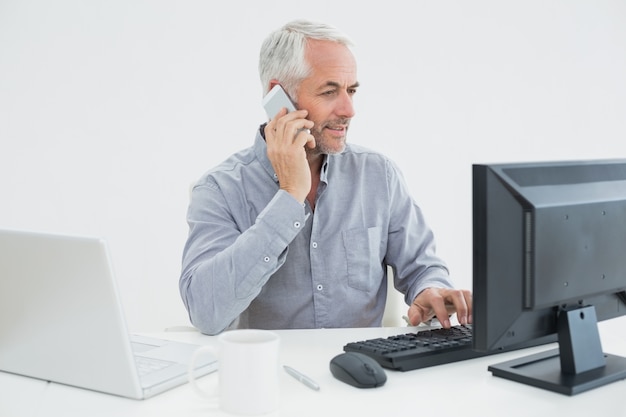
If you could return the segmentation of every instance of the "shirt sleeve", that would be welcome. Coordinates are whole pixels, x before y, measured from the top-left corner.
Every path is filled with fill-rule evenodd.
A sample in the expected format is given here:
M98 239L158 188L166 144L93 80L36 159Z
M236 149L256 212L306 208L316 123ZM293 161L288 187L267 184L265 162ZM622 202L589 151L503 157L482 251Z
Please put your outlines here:
M217 334L229 327L257 296L271 275L284 263L289 244L302 229L306 220L304 207L285 191L278 191L249 227L234 218L246 218L245 213L240 213L236 216L217 186L206 184L194 188L188 212L189 236L184 249L182 271L179 285L182 298L193 324L204 334Z
M409 306L418 294L429 287L445 288L452 288L453 284L450 278L448 269L444 261L436 255L436 247L434 235L427 223L421 210L411 196L400 171L393 163L389 162L388 175L390 198L390 222L389 237L386 260L394 272L394 286L405 295L405 301Z

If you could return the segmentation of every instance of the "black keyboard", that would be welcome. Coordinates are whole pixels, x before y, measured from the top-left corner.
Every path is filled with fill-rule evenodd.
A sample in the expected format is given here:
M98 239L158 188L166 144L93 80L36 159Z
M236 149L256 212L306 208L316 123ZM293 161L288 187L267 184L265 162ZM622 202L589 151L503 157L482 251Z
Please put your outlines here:
M456 325L448 329L437 328L383 338L379 338L345 344L343 350L347 352L360 352L373 358L385 368L403 371L407 371L461 361L545 344L557 341L556 334L542 337L519 344L492 351L475 351L472 347L472 325Z
M429 329L411 333L350 343L344 346L344 351L360 352L373 358L385 368L403 371L407 371L461 361L555 342L557 341L556 334L546 336L496 350L490 351L475 351L472 347L472 325L456 325L448 329L440 328Z
M472 330L471 325L457 325L448 329L440 328L430 329L417 332L350 343L344 346L344 351L360 352L373 358L385 368L406 371L470 359L488 355L490 352L481 352L472 350Z

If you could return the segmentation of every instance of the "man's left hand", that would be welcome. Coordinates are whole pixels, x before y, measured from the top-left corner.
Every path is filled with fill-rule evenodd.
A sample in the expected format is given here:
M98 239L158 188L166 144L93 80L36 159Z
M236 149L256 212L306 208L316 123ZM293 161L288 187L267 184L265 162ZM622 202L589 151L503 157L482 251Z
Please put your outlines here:
M451 326L449 316L456 312L459 323L464 325L472 323L472 293L468 290L437 288L427 288L418 295L413 302L408 311L408 317L411 325L416 325L436 317L445 329Z

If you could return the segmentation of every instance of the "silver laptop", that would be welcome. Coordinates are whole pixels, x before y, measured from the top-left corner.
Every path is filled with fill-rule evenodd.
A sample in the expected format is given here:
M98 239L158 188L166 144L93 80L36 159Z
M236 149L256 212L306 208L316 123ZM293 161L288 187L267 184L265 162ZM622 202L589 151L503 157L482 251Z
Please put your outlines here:
M196 345L136 336L131 337L128 333L106 243L100 238L74 237L28 232L0 230L0 370L8 372L135 399L147 398L186 382L188 361ZM213 372L218 366L214 357L200 358L196 372L198 376Z

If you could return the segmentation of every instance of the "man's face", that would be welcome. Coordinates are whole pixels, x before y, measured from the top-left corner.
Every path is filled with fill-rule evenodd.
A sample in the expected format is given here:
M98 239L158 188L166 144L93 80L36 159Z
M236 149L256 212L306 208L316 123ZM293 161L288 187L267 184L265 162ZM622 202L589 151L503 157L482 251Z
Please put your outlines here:
M307 118L315 123L311 133L316 141L316 148L314 153L329 154L341 153L345 147L347 131L352 117L354 116L353 97L358 86L356 75L356 63L353 55L347 47L332 41L309 40L305 57L311 66L312 74L301 82L298 92L298 107L309 111Z

